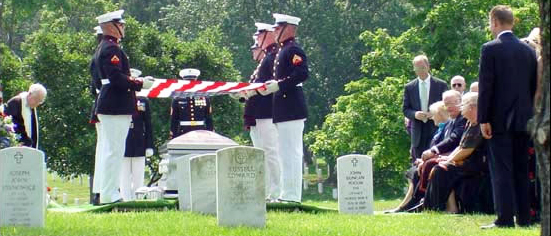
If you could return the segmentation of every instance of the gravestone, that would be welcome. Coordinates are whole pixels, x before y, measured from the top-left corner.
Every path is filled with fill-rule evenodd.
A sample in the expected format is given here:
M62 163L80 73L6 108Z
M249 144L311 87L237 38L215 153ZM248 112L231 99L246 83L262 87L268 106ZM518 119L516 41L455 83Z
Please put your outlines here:
M36 149L25 147L12 147L0 150L0 226L15 225L20 225L34 227L45 227L46 200L46 165L44 161L44 153Z
M239 144L228 138L211 131L203 130L194 130L181 135L169 141L166 145L166 154L160 156L163 158L159 164L160 169L159 173L163 173L162 177L159 181L159 186L164 187L167 193L172 193L177 191L178 189L179 180L177 176L179 176L177 168L176 159L184 155L193 154L199 154L214 153L218 150L227 147L236 146Z
M190 159L190 175L191 211L215 215L216 213L216 154L209 154L199 155Z
M339 212L351 214L373 214L373 182L372 159L371 157L363 155L348 155L337 158L337 173L338 195Z
M191 209L190 181L189 160L193 157L198 155L196 154L189 154L177 158L173 161L176 165L176 176L178 191L178 195L179 209L182 211L190 211Z
M264 151L258 148L240 146L221 149L216 152L216 183L217 223L221 226L242 226L265 227L266 219L265 184Z

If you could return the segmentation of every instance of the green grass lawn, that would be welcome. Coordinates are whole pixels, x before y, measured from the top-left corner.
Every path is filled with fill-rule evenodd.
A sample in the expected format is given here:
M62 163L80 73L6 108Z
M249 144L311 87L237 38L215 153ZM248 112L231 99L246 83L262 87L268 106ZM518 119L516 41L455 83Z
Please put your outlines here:
M47 212L45 228L5 227L0 228L0 235L37 235L52 236L73 235L78 236L119 235L124 236L207 235L348 235L424 235L493 235L497 236L508 235L539 235L540 226L529 228L499 229L486 231L480 230L478 226L491 223L496 216L490 215L456 215L430 212L410 214L406 213L387 215L379 212L393 207L398 204L399 200L380 200L375 200L376 215L349 215L330 212L317 214L301 212L290 212L270 211L267 214L266 228L260 229L244 227L219 227L216 223L216 217L201 215L196 213L175 211L111 213L79 213ZM72 185L69 181L61 182L58 178L54 183L50 175L48 183L50 187L57 186L60 193L64 191L68 193L71 206L74 198L88 199L88 185L85 177L82 187L77 178ZM317 194L317 187L311 186L309 190L304 193L304 204L333 208L337 209L337 201L331 198L331 188L327 187L322 195Z

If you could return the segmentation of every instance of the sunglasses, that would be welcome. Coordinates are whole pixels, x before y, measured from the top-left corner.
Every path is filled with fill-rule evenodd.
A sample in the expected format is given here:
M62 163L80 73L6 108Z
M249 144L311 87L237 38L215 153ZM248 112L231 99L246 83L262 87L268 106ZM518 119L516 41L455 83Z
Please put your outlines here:
M454 83L456 84L452 84L452 87L462 87L462 84L458 83Z

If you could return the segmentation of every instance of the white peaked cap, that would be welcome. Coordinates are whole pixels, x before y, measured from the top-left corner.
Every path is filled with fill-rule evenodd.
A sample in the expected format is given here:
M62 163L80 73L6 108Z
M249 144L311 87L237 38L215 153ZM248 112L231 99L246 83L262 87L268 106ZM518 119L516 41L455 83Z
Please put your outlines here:
M288 15L276 13L274 13L273 16L275 18L275 22L276 24L281 23L286 23L295 25L299 25L299 23L301 20L300 18Z
M200 70L191 68L187 68L185 69L181 69L179 73L180 77L184 78L189 77L198 77L200 74Z
M94 29L96 33L96 35L104 34L103 33L103 32L100 26L96 26L95 28L94 26Z
M274 31L274 25L263 23L257 23L259 22L255 23L255 25L257 28L257 32L268 31Z
M117 21L124 24L125 22L122 17L122 15L124 12L124 10L120 10L116 11L110 12L104 14L97 17L95 18L97 19L99 24L100 24L113 21Z

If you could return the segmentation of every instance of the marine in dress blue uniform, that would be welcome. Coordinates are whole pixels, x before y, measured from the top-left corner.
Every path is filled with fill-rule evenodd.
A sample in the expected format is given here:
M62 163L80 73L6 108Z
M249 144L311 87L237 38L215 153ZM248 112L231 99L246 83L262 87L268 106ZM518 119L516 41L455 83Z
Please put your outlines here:
M130 77L129 62L127 56L120 47L119 42L124 36L124 21L122 18L123 10L112 12L96 17L104 34L104 36L94 56L94 63L97 65L102 85L97 100L97 104L95 112L98 116L102 138L99 171L105 175L101 178L100 189L100 203L105 204L122 200L119 191L120 173L125 147L125 142L131 120L131 116L136 112L136 99L135 92L145 88L151 87L152 82L146 79Z
M248 101L252 102L254 106L251 113L254 118L255 125L250 128L254 146L263 149L265 152L266 161L265 166L266 176L267 176L265 185L266 189L266 200L270 202L277 200L280 194L281 162L278 152L278 132L272 118L273 112L273 94L269 94L265 96L252 94L248 92L249 97ZM255 72L251 82L258 83L264 83L273 79L273 66L278 47L275 41L274 30L274 25L262 23L255 23L257 30L257 41L258 45L263 51L264 56L260 62Z
M206 130L213 131L212 110L209 98L201 96L196 97L192 96L180 96L176 94L172 101L171 108L171 115L170 138L175 138L190 131L199 130ZM180 72L180 76L184 79L190 79L195 80L200 75L200 71L196 69L184 69Z
M304 127L304 122L308 116L305 98L302 87L302 83L308 78L308 73L307 58L303 50L295 41L295 34L300 18L292 16L276 13L274 16L276 25L275 32L275 39L280 48L275 58L274 67L274 80L266 82L266 90L258 92L264 95L273 93L273 112L272 116L278 132L278 148L281 159L281 192L279 198L281 201L292 202L301 202L302 180L302 166L303 144L302 138Z

